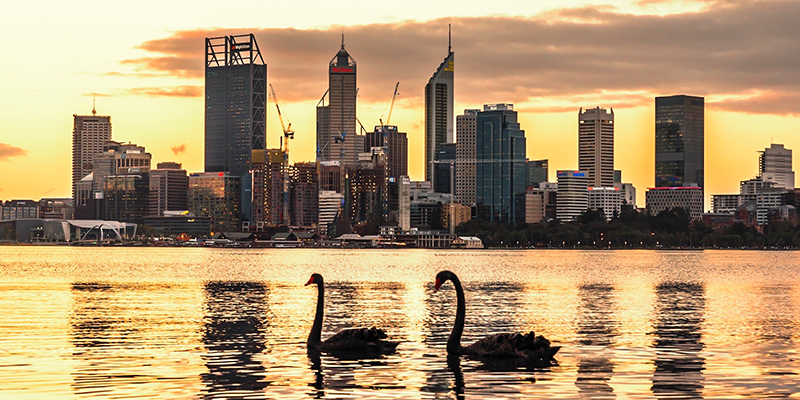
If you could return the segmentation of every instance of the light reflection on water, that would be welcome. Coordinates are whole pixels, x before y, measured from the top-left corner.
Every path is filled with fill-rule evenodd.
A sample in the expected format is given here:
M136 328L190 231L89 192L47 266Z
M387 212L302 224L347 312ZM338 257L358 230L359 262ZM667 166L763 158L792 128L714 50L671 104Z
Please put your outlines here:
M797 337L800 269L794 252L519 251L356 251L291 249L273 250L23 247L4 246L0 248L0 398L456 398L654 398L661 399L798 397L800 390ZM495 332L535 330L563 347L553 366L515 367L445 357L445 346L455 315L455 294L450 283L434 295L432 279L441 268L458 272L466 290L467 310L464 344ZM306 353L305 342L313 319L316 291L303 285L312 271L322 273L327 280L324 337L344 328L377 325L401 343L396 354L376 359L349 360Z

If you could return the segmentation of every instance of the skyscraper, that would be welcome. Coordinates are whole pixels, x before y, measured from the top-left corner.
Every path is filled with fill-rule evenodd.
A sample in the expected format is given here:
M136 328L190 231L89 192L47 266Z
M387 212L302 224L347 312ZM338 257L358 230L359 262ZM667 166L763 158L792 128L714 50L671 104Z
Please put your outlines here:
M613 187L614 181L614 114L612 108L610 113L599 107L580 111L578 117L579 128L578 132L579 146L579 169L588 173L589 187Z
M205 95L205 172L226 172L239 177L248 173L252 166L253 150L263 150L266 146L266 116L265 112L266 102L267 68L253 34L206 38Z
M454 99L453 95L454 85L454 54L449 42L448 47L448 54L432 76L425 87L425 163L426 180L435 183L434 161L444 143L454 143L453 118Z
M476 183L476 201L478 217L488 221L525 222L526 164L526 146L525 131L521 130L512 104L490 104L484 106L484 111L477 114Z
M182 169L181 163L172 162L163 162L157 164L157 168L150 171L150 180L149 184L150 190L149 210L148 216L163 216L165 211L177 211L188 210L188 193L189 179L186 171Z
M759 159L759 174L763 180L774 181L777 188L794 189L795 175L792 169L792 150L784 148L784 144L770 144L772 145L761 152Z
M342 168L354 166L357 160L357 154L363 151L363 137L360 141L356 137L357 72L357 66L356 62L345 49L344 39L342 35L342 42L340 50L329 63L328 71L329 75L329 89L317 105L317 161L340 161ZM327 98L327 106L325 102Z
M704 98L684 95L665 97L656 97L655 102L655 187L680 187L697 185L702 188L704 184Z
M385 149L387 161L386 169L387 177L391 180L398 181L400 177L408 175L408 142L407 133L403 132L399 132L397 126L389 125L379 125L374 127L374 132L367 132L365 140L365 152L370 152L373 147L381 147Z
M548 182L548 159L542 160L535 160L527 162L527 187L538 187L538 184L544 182Z
M557 181L558 185L557 190L556 213L556 217L563 222L574 221L584 212L588 209L588 174L584 171L559 170L557 173Z
M75 185L92 172L93 168L94 155L103 152L103 147L107 141L111 140L111 136L112 132L111 127L110 116L98 116L94 107L91 116L73 114L73 131L72 182L73 198L75 198Z
M475 191L476 162L475 164L476 154L477 116L480 110L476 109L466 109L463 115L456 116L456 181L455 196L458 203L466 205L471 205L475 203L476 196Z

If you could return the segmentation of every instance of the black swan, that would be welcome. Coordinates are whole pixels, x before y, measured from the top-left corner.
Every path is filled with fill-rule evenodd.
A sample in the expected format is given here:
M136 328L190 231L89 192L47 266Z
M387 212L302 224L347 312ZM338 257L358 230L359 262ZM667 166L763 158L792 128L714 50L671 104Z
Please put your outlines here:
M457 296L457 308L455 324L447 343L447 353L472 356L480 358L513 358L534 361L546 361L551 360L561 346L550 346L550 342L542 336L535 336L534 332L523 334L516 332L495 334L482 339L466 347L462 347L460 343L465 321L465 299L462 286L457 276L449 271L441 271L436 276L434 292L438 291L442 284L449 280L453 282Z
M394 352L398 343L385 340L387 336L383 330L374 327L370 328L359 328L343 330L323 342L321 340L324 306L324 280L320 274L314 273L305 285L317 284L318 295L315 319L307 343L308 349L327 353L358 354L370 355L375 354L389 354Z

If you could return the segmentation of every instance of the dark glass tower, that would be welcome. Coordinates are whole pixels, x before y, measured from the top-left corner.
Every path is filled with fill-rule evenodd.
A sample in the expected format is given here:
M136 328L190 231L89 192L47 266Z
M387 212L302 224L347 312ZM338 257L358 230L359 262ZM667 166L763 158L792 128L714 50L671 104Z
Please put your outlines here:
M356 138L357 63L345 49L344 37L339 51L330 62L328 67L329 79L329 88L317 106L317 161L339 161L342 167L354 166L359 152L363 152L363 139L360 143Z
M454 55L449 44L448 54L428 82L425 88L425 166L426 180L432 182L435 188L435 169L434 162L442 146L446 143L454 143L453 117L454 101L453 93L454 89Z
M267 66L264 62L254 36L253 34L245 35L206 38L205 97L205 172L227 172L235 176L244 176L252 167L253 150L264 151L265 147Z
M663 187L704 186L704 98L700 97L680 95L665 97L656 97L655 102L655 187Z
M478 217L488 221L525 222L525 200L527 173L525 131L521 130L517 118L517 113L511 104L492 104L484 106L484 111L478 113L477 120L476 177L476 201Z

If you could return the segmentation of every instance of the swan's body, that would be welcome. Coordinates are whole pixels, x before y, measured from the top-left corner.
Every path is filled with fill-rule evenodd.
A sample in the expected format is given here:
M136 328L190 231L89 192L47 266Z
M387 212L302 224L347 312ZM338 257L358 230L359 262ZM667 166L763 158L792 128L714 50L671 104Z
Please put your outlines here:
M318 295L315 319L307 343L307 349L330 353L371 354L384 354L393 353L398 343L385 340L387 336L383 330L374 327L370 328L363 328L347 329L339 332L325 341L321 341L321 333L324 309L324 282L322 276L314 273L305 285L317 284Z
M435 292L448 280L454 283L457 296L457 308L455 324L447 343L447 354L456 354L472 356L480 358L511 358L535 361L540 360L550 360L559 350L560 346L550 346L550 342L542 336L536 336L533 331L526 334L516 333L503 333L492 335L477 341L469 346L462 347L460 342L463 331L465 316L465 301L463 289L459 279L455 274L449 271L443 271L436 275Z

